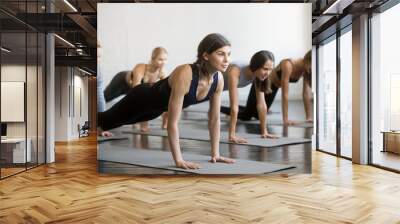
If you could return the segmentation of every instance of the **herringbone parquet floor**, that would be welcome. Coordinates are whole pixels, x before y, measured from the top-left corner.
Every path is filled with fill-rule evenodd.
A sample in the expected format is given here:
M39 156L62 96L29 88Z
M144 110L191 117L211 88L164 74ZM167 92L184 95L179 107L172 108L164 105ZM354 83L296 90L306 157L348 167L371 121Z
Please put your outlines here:
M313 152L313 173L289 176L285 175L219 177L203 176L123 176L98 174L96 166L96 145L95 136L83 140L57 145L56 155L57 163L40 167L7 179L0 181L0 223L173 223L372 223L400 223L400 175L372 167L355 165L348 161L318 152Z

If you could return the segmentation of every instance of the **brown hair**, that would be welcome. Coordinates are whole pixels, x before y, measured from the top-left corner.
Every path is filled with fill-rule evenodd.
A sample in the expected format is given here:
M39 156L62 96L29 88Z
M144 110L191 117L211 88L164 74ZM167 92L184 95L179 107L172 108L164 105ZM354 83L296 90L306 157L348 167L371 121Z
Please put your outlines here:
M249 67L252 72L254 72L259 69L263 67L266 62L270 60L270 61L274 62L275 60L274 56L272 52L266 50L262 50L254 54L251 59ZM255 78L254 82L257 88L261 91L265 93L269 93L273 90L271 90L271 86L269 78L267 78L263 81L262 81L257 78Z
M303 62L306 63L311 64L312 62L312 57L311 50L310 50L304 55L303 60Z
M311 67L312 61L312 53L310 49L304 56L303 58L303 62L304 66L305 64L309 64ZM304 80L307 81L310 86L312 85L312 80L311 73L308 73L306 70L303 75Z
M205 38L203 38L198 47L197 52L197 59L195 63L199 68L200 72L204 74L209 74L211 73L211 69L208 61L204 60L203 55L205 53L211 54L212 53L218 49L227 46L231 46L230 42L222 35L218 33L210 33L212 34L208 34Z

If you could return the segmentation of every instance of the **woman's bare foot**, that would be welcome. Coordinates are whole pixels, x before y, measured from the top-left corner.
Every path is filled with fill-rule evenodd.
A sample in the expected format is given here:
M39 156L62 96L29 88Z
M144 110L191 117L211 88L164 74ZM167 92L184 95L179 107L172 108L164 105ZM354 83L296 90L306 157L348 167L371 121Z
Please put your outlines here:
M140 131L143 132L148 132L150 130L148 126L148 122L141 122L140 125Z
M167 129L167 123L163 123L161 127L163 129Z
M161 128L163 129L167 129L168 119L168 112L164 112L162 115L162 124Z

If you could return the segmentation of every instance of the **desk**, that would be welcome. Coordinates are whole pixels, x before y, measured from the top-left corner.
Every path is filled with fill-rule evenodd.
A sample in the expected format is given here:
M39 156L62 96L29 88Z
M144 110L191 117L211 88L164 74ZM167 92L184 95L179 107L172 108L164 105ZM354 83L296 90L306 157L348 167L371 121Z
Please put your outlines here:
M380 133L383 133L383 152L390 152L398 154L400 154L400 131L383 131Z
M29 144L25 144L25 138L4 138L6 139L1 139L1 153L2 159L4 159L9 163L20 163L31 162L31 145L32 143L30 138L27 138L27 143ZM25 152L25 145L27 145L26 150ZM27 161L25 160L27 157Z

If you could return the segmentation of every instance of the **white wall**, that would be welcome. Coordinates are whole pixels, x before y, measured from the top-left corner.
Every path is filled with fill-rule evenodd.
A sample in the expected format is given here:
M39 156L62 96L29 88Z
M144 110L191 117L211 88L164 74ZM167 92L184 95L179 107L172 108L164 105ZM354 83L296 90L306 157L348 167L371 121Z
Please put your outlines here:
M69 67L56 67L56 80L55 84L56 88L55 97L55 120L56 126L55 141L67 141L78 138L78 124L83 125L88 119L88 78L81 75L84 75L77 69ZM79 113L79 106L76 105L81 105L82 109L82 114Z
M26 70L29 73L33 71L35 67L15 64L9 64L7 65L2 65L1 68L1 80L4 81L9 81L26 82L25 77L26 79ZM7 122L7 136L10 137L25 137L25 129L26 123L24 122ZM1 108L1 110L7 110L10 108ZM21 109L24 110L24 108Z
M152 49L157 46L164 46L169 51L169 59L166 69L169 74L176 65L195 62L198 43L208 34L215 32L221 33L229 39L232 45L232 61L241 61L248 62L253 54L260 50L269 50L274 53L277 62L284 58L292 58L303 57L306 51L311 49L311 4L262 4L258 3L246 4L234 4L230 3L212 4L116 4L98 3L98 39L101 45L100 73L103 77L106 85L116 73L123 70L130 70L136 63L148 63ZM290 98L301 98L302 83L298 82L291 88ZM240 90L240 99L247 99L248 88Z

